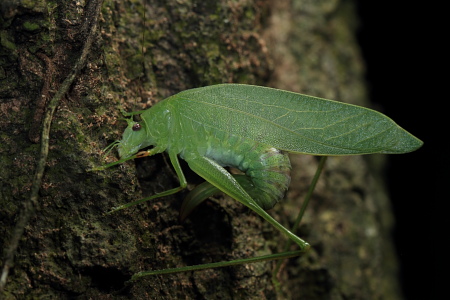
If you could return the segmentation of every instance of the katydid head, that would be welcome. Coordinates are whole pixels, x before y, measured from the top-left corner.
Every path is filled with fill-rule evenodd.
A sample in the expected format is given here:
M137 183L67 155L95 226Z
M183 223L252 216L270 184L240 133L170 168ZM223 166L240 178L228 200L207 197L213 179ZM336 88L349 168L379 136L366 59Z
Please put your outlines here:
M148 131L148 127L144 120L141 122L136 122L131 119L126 119L128 125L123 134L122 139L118 143L118 149L119 155L121 159L126 158L136 153L141 149L149 146L153 144L153 139Z

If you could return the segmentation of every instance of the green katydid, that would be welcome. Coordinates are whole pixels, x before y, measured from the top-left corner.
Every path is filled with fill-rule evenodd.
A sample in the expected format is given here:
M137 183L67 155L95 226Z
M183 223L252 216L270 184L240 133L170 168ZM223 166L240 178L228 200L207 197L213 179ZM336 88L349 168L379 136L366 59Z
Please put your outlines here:
M134 158L152 155L166 151L180 181L180 186L152 196L114 208L115 211L149 200L174 194L186 188L187 183L177 157L184 159L192 170L207 181L189 192L182 206L181 217L186 217L192 209L207 198L220 191L228 195L251 209L279 230L299 246L300 250L250 259L137 273L132 279L148 275L164 274L297 256L309 249L309 244L273 219L265 210L272 208L284 195L290 183L290 162L286 152L325 156L333 156L381 153L389 154L410 152L419 148L423 143L386 116L376 111L353 105L271 88L237 84L221 84L183 91L160 102L147 110L130 114L141 114L141 123L127 118L128 125L123 134L122 140L113 143L108 147L118 146L120 160L107 165L103 169ZM232 175L226 170L226 166L235 167L246 175ZM152 145L151 150L139 151ZM317 182L319 171L314 178Z

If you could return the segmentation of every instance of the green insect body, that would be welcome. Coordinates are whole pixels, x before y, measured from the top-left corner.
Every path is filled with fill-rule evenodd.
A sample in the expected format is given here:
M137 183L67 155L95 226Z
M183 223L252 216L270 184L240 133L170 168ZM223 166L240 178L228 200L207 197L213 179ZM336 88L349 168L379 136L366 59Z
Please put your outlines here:
M277 202L283 198L288 188L290 181L290 171L291 167L289 159L287 155L272 147L256 142L219 131L214 132L205 132L204 136L207 147L205 152L200 150L198 154L213 160L223 167L233 167L238 169L243 172L247 176L233 176L236 180L260 207L266 210L271 209ZM186 159L183 151L179 157ZM219 192L216 189L214 193ZM202 198L205 199L210 196Z
M192 170L205 179L205 183L192 190L182 205L181 218L185 217L193 208L213 194L222 191L253 210L285 234L303 250L309 249L309 245L276 221L264 211L282 199L290 182L290 164L287 152L327 156L332 155L349 155L379 153L403 153L413 151L421 146L422 142L404 130L383 114L366 108L275 89L248 85L232 84L220 84L181 92L158 103L148 110L136 113L141 115L141 122L129 120L121 141L116 143L121 160L106 167L137 157L152 155L166 151L180 181L180 186L134 203L176 193L185 188L187 184L177 157L184 159ZM231 175L224 166L238 167L245 175ZM154 146L142 155L137 151L150 146ZM129 207L125 205L116 209Z
M121 141L117 143L119 155L123 160L131 156L143 148L153 145L152 155L160 152L167 151L181 181L181 187L185 188L186 184L183 176L178 166L177 156L185 160L191 168L214 186L211 193L198 197L194 197L198 190L204 187L197 187L185 200L181 214L183 220L191 210L202 201L221 190L229 195L233 194L245 199L242 203L261 212L274 206L276 202L283 198L290 182L290 162L287 155L268 145L209 127L192 119L178 109L180 102L185 100L173 96L157 104L141 114L141 122L128 121L128 126L125 130ZM225 166L234 167L244 172L247 176L231 175L225 170ZM214 185L210 180L217 180L227 183L227 186L220 188L221 184ZM216 170L214 175L209 174L208 170ZM264 212L264 217L274 220ZM285 232L290 236L294 236L291 232ZM301 240L300 243L305 246L305 242Z
M290 181L290 172L291 166L287 153L282 153L276 149L257 142L235 136L222 131L208 132L200 129L195 132L197 141L202 141L202 146L193 148L186 146L179 148L175 148L171 147L169 151L174 151L180 157L188 162L194 157L205 157L210 159L222 167L234 167L245 173L246 176L233 175L234 179L238 182L255 201L259 206L265 210L271 209L277 202L283 198L288 188ZM140 149L148 146L147 142L150 140L158 140L158 137L146 138L148 134L142 134L152 130L151 123L146 121L142 113L143 122L131 122L129 126L130 130L126 130L123 141L128 141L119 143L119 154L121 158L125 158L135 153ZM212 190L210 194L204 196L201 200L205 200L220 191L217 188ZM138 141L139 146L133 147L129 150L123 146L130 146L135 144L131 141ZM158 134L163 134L166 136L171 136L171 132L165 132L159 131ZM190 211L181 211L182 220ZM183 141L188 144L192 139ZM177 139L177 142L182 142L182 139ZM167 142L173 144L173 140ZM188 196L188 200L193 196Z

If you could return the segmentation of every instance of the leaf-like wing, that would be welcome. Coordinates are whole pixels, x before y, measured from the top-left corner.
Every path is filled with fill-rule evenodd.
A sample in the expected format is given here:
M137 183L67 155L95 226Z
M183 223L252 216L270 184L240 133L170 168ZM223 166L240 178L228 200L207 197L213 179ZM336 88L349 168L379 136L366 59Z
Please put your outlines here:
M388 117L376 111L362 107L300 94L271 88L237 84L222 84L198 88L184 91L170 98L172 102L181 112L183 116L214 130L219 130L250 139L285 151L317 155L343 155L381 153L404 153L414 151L422 145L421 141L403 129Z

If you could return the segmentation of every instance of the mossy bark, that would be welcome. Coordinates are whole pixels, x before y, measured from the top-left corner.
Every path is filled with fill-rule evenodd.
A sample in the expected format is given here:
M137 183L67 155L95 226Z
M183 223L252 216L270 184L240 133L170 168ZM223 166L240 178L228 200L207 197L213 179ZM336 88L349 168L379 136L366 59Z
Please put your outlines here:
M330 159L298 234L314 246L305 257L286 261L278 276L280 290L274 287L272 279L273 263L266 263L145 278L125 287L125 282L136 272L262 255L281 251L286 240L268 224L232 199L221 198L204 203L183 224L177 220L183 193L108 215L104 214L112 207L177 186L177 179L162 155L127 163L104 171L88 172L91 168L103 164L101 149L119 137L124 127L119 109L141 110L183 89L225 82L233 82L271 86L362 105L369 106L365 92L363 63L355 40L356 18L351 1L250 1L104 0L96 39L84 68L59 106L52 123L48 162L40 193L39 206L25 230L2 298L165 299L399 299L395 259L390 238L390 231L393 221L381 178L382 157L342 157ZM24 201L28 200L32 177L39 154L39 133L46 102L56 91L73 66L85 41L85 25L87 1L41 1L6 1L1 8L0 84L1 144L0 245L6 249ZM292 184L286 199L270 213L288 227L292 224L317 164L313 156L293 156ZM199 179L185 167L188 182L198 183Z

